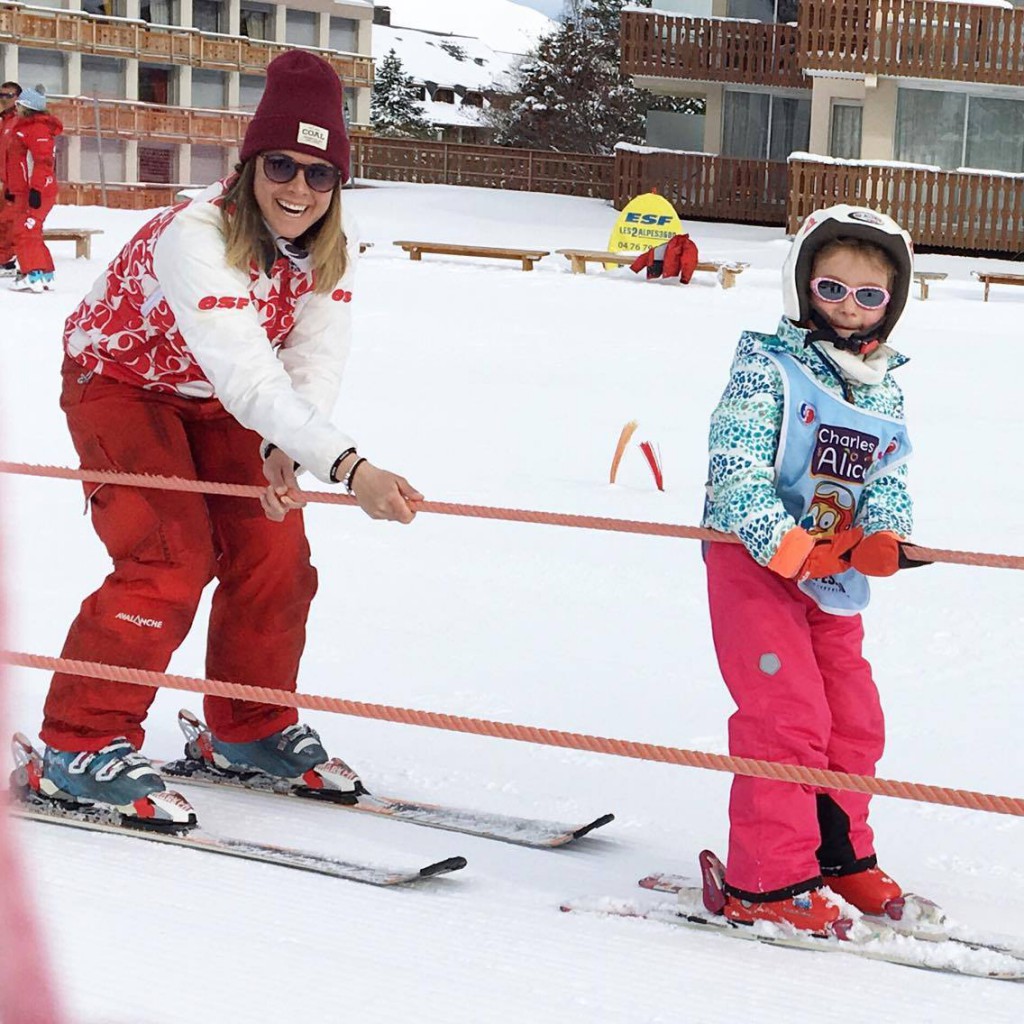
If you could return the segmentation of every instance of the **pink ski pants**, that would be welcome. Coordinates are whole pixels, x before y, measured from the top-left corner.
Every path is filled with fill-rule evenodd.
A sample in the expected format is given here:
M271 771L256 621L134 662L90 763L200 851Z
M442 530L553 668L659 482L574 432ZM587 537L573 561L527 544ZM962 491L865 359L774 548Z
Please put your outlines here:
M873 774L884 747L884 721L870 666L862 655L863 628L860 615L838 616L824 612L793 583L757 564L740 544L714 543L707 546L706 565L713 638L722 675L738 709L729 721L730 754L867 775ZM839 867L873 855L873 834L867 823L869 796L736 775L731 792L727 882L733 889L759 894L813 887L824 866ZM818 813L823 802L830 810L820 822Z

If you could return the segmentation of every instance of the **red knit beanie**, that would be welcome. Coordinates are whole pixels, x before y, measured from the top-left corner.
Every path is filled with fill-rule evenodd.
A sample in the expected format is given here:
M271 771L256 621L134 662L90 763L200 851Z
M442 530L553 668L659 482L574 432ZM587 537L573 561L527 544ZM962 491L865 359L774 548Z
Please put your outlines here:
M289 51L275 58L267 67L265 91L245 135L240 154L242 162L259 153L274 150L291 150L318 157L339 168L345 181L349 177L350 145L343 115L343 95L340 80L334 69L322 59L305 51Z

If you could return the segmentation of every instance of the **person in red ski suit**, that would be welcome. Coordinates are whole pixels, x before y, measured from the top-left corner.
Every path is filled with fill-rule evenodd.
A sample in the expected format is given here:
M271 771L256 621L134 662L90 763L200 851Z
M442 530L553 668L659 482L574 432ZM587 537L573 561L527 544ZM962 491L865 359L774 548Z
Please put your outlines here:
M25 88L17 100L19 116L9 138L5 161L4 180L6 193L13 197L14 249L18 264L18 275L10 287L16 290L40 292L52 288L54 276L53 260L43 238L43 225L57 198L58 186L55 169L55 140L64 130L59 119L46 112L46 97L37 90Z
M263 486L262 500L110 485L85 487L94 527L113 560L113 571L82 606L63 647L63 657L162 671L189 631L205 586L216 579L207 637L206 675L214 679L294 691L318 575L310 560L296 471L301 466L323 483L343 483L370 517L408 523L421 496L404 478L370 464L331 418L350 344L354 265L359 246L343 220L341 186L348 176L350 147L343 118L341 81L329 64L306 52L288 51L269 64L265 93L246 133L235 174L152 219L127 243L65 323L62 406L83 467ZM138 751L155 689L58 672L53 678L44 709L44 794L116 805L124 814L181 820L152 802L165 794L163 783ZM345 787L345 780L314 777L329 760L314 731L300 724L293 708L210 696L204 704L216 768L249 766L313 788ZM360 791L349 769L347 795Z
M14 213L13 195L9 197L3 182L6 176L6 155L11 134L17 122L16 102L22 91L18 82L6 81L0 87L0 276L14 276L17 269L14 251Z

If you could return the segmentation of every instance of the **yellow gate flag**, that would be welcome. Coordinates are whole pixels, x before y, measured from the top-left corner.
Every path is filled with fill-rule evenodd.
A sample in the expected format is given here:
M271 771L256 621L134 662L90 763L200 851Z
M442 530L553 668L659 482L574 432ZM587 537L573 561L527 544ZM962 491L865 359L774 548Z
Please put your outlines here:
M608 250L614 252L635 252L639 254L666 242L676 235L683 233L681 223L672 205L661 195L651 192L634 197L621 212L609 240Z

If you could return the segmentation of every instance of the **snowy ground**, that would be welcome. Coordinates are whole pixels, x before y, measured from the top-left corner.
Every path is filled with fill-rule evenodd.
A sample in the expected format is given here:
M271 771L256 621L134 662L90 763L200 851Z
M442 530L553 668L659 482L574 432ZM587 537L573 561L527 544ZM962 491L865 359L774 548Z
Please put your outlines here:
M639 894L634 881L651 870L693 871L701 848L725 849L728 777L719 774L313 713L330 749L356 765L374 790L513 813L581 820L611 809L617 822L569 851L539 852L330 811L196 790L188 792L208 828L405 866L463 853L468 869L409 891L387 891L121 839L18 823L62 996L78 1022L169 1024L195 1019L260 1024L296 1018L352 1022L709 1022L1015 1022L1024 1019L1022 987L942 976L833 955L799 954L643 923L559 914L566 896ZM373 247L361 262L356 340L337 418L373 460L402 472L431 499L697 524L701 505L707 425L741 328L773 329L780 310L778 270L788 247L781 230L693 223L701 255L749 261L736 289L725 292L705 273L688 286L643 281L626 270L577 276L554 254L527 275L510 264L428 257L414 264L389 243L399 237L545 247L604 247L616 214L601 201L430 186L384 185L345 193ZM692 542L423 515L408 529L371 522L349 508L312 506L307 518L321 577L300 684L302 691L723 752L730 704L713 660L698 547ZM867 617L868 645L889 719L883 776L1020 796L1023 775L1020 643L1024 579L1015 572L938 565L878 583ZM1018 554L1024 487L1018 467L1024 412L1017 371L1024 292L996 286L987 305L969 271L989 262L924 255L918 268L949 271L927 302L911 299L898 344L913 360L901 373L916 452L912 469L920 544ZM1024 941L1024 823L1014 818L878 798L873 812L882 864L908 888L937 898L957 920ZM137 212L56 208L50 224L103 227L89 264L57 242L58 292L41 296L2 292L1 457L13 461L75 465L57 403L61 321L144 216ZM4 533L10 646L56 656L79 603L107 571L74 483L4 478ZM614 488L606 480L619 429L631 418L662 450L668 490L657 493L634 447ZM11 670L12 716L27 733L37 731L47 678L41 671ZM175 713L185 695L164 691L150 715L146 752L157 758L177 755ZM203 616L170 671L202 676Z

